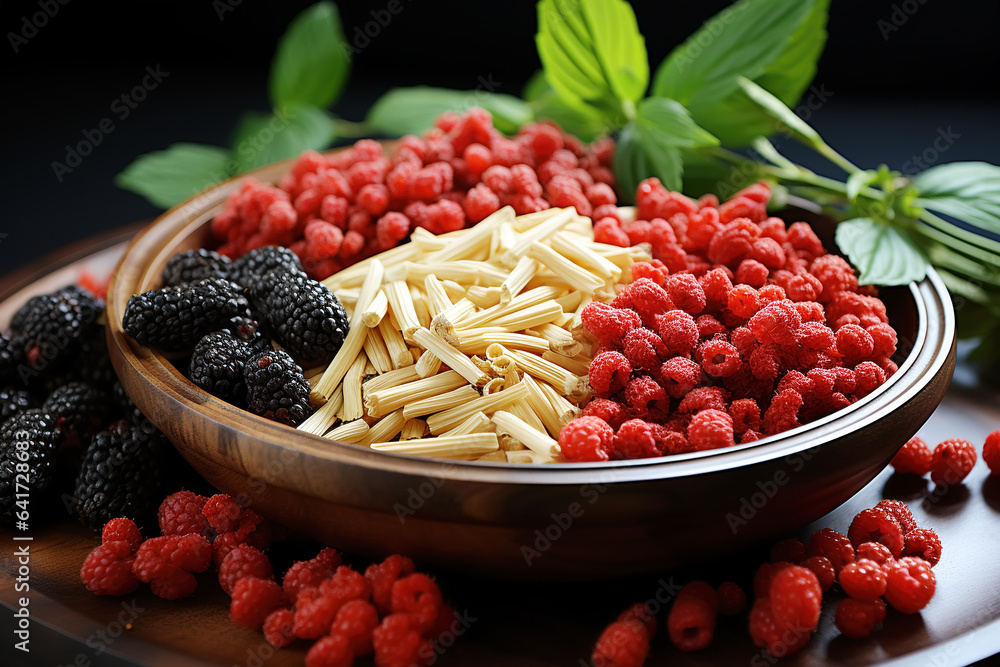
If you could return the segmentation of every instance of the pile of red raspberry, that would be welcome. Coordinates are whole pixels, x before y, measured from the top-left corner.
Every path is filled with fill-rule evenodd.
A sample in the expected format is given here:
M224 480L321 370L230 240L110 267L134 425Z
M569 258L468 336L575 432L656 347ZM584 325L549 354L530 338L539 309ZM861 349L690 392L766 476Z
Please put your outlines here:
M596 239L624 246L645 242L652 246L653 261L633 264L632 282L623 286L611 304L592 302L581 313L583 327L597 339L588 378L597 398L584 407L583 416L565 427L559 439L565 457L574 461L645 458L742 444L791 429L841 409L870 393L898 369L892 359L898 339L873 288L859 288L852 266L841 257L827 253L811 228L801 221L787 226L765 212L771 192L765 184L752 185L721 205L711 195L695 201L665 189L655 177L641 182L637 194L637 221L623 221L616 208L595 223Z
M974 468L978 458L975 446L967 440L959 439L948 439L938 444L933 452L921 437L913 437L900 449L891 462L895 472L923 476L929 473L932 481L939 486L950 486L960 484ZM992 474L1000 475L1000 430L988 434L982 449L982 457Z
M588 146L551 123L527 124L511 139L494 129L491 114L477 107L460 116L453 113L443 114L423 137L405 136L391 155L384 154L380 142L360 140L354 146L327 157L313 151L304 152L275 188L248 177L211 223L221 253L234 259L254 248L269 245L289 246L300 258L312 278L321 279L368 256L397 246L417 226L439 235L475 223L508 204L520 215L556 206L574 206L581 215L615 212L614 178L610 168L615 144L607 138Z
M754 644L778 659L804 648L818 625L824 595L837 583L845 596L836 605L835 624L843 635L858 639L866 637L886 618L886 602L900 613L915 614L927 605L935 593L936 579L932 569L941 557L941 543L933 530L918 528L908 507L900 501L885 500L855 516L846 536L826 527L812 534L806 544L796 539L786 539L772 546L769 562L758 567L752 582L755 599L749 612L748 629ZM673 647L686 652L703 650L712 643L718 615L735 616L747 608L747 595L739 585L728 580L715 587L701 580L686 584L675 598L664 622ZM592 652L592 664L598 667L640 667L645 661L657 624L656 617L644 603L635 603L602 632Z
M102 543L89 554L81 569L81 580L96 595L124 595L136 590L141 582L149 583L154 594L170 600L191 596L198 586L193 573L205 572L215 562L219 584L231 598L230 617L237 624L261 632L274 647L286 647L298 640L314 642L306 655L306 667L348 667L357 658L374 653L375 664L386 667L430 665L441 651L436 643L453 631L459 616L443 600L437 584L425 574L418 573L411 559L396 554L368 567L362 574L343 564L336 549L324 548L312 559L296 562L285 572L279 585L266 551L272 536L268 523L224 493L205 498L188 490L167 496L159 508L158 519L162 536L143 540L134 522L126 518L112 519L103 530Z

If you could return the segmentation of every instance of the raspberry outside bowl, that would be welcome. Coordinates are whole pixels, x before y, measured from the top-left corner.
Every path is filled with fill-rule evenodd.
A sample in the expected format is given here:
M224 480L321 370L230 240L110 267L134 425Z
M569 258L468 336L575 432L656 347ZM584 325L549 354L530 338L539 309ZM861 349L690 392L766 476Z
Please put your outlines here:
M117 373L133 400L208 481L276 522L339 548L375 556L402 551L417 560L468 572L509 578L564 579L605 578L669 569L785 535L833 510L873 479L938 406L950 382L955 362L955 323L950 298L940 278L932 270L922 282L880 291L899 338L898 372L876 391L844 410L798 428L745 445L666 458L596 464L526 465L441 461L382 453L304 433L231 406L196 387L160 353L137 344L122 331L121 320L129 296L157 286L165 261L176 253L210 244L209 222L239 183L236 179L217 185L169 211L137 235L117 267L107 298L108 344ZM797 208L789 216L810 222L820 233L831 230L833 221ZM281 162L254 172L259 181L274 182L290 167Z

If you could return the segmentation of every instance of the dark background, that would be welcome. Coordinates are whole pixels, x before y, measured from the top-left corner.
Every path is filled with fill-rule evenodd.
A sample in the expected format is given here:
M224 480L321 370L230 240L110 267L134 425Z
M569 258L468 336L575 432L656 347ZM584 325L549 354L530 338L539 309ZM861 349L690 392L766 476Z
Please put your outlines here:
M112 177L140 154L183 140L226 145L241 111L268 109L266 83L270 59L280 34L295 14L311 3L306 0L252 4L251 0L107 2L36 0L29 2L5 0L0 4L0 79L2 86L0 159L3 195L0 218L0 274L73 241L157 215L159 211L139 197L114 187ZM944 131L956 139L937 161L980 160L1000 163L1000 87L999 3L994 0L832 0L830 36L815 82L829 99L808 119L834 147L860 165L904 168ZM536 26L533 1L493 2L399 0L404 8L354 59L350 84L334 112L357 121L372 102L389 86L419 84L475 88L481 75L500 83L500 91L516 93L538 65L533 39ZM696 2L633 2L654 70L666 53L728 2L721 0ZM114 119L115 128L74 171L57 180L51 163L66 160L67 145L75 145L106 116ZM169 74L125 120L118 121L110 109L112 101L141 82L147 65ZM389 2L339 2L349 40ZM46 4L59 9L15 54L8 34L23 32L25 20Z

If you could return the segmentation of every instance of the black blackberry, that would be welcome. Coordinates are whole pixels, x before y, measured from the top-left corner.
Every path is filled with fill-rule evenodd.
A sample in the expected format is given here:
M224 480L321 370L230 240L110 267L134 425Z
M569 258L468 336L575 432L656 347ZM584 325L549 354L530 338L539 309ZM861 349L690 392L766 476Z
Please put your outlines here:
M46 502L46 492L56 484L61 466L58 448L61 435L54 419L39 409L29 409L11 418L0 426L0 520L8 524L12 522L18 509L16 494L24 491L16 486L17 474L26 474L29 481L29 510L33 518L38 518L38 512ZM17 464L28 464L27 471L17 469Z
M303 266L297 255L289 249L281 246L265 246L251 250L233 262L230 267L230 280L248 288L259 279L273 270L279 270L285 273L300 274L305 275Z
M163 286L176 286L193 283L208 278L220 278L225 279L229 277L231 262L229 258L214 251L203 249L198 249L176 254L167 261L161 276Z
M77 353L73 358L65 361L50 373L45 373L42 382L32 382L40 394L46 395L67 384L74 382L82 382L108 392L117 378L107 348L104 326L99 324L90 329L88 333L81 339Z
M10 418L27 410L40 407L39 402L30 392L24 389L17 389L12 386L7 386L0 389L0 423L6 422Z
M163 463L169 459L172 447L160 432L147 433L123 421L106 430L97 433L85 453L74 487L73 510L80 522L97 531L112 518L127 517L144 524L155 514L164 484L170 473L170 468Z
M250 411L258 415L296 427L307 418L311 411L309 399L310 387L303 374L301 367L285 351L266 351L255 355L247 362L245 380L247 388L247 406Z
M210 332L244 323L250 318L249 303L242 293L243 289L237 284L219 278L209 278L186 286L168 287L132 296L127 304L122 324L125 331L140 344L155 346L164 351L191 351L202 337Z
M80 342L95 327L104 307L104 302L92 295L89 291L74 285L49 294L32 297L15 315L11 321L12 343L24 356L28 372L35 377L55 372L62 362L74 357L78 351Z
M146 418L128 395L120 381L116 381L112 386L111 393L112 413L116 416L126 420L134 427L138 428L147 433L152 433L159 432L148 418Z
M43 404L42 409L53 417L62 431L67 443L76 445L88 443L93 436L101 427L106 425L110 406L108 394L84 382L72 382L54 390Z
M203 337L196 346L190 361L188 377L199 387L218 397L241 406L246 398L245 367L250 357L269 346L264 338L258 334L251 335L250 340L240 336L235 336L229 331L224 330L211 333Z
M324 285L303 275L271 272L255 283L249 291L252 300L273 336L285 349L303 364L310 366L330 358L338 352L348 332L349 321L345 310L339 299Z
M18 377L18 366L23 362L23 352L18 349L7 336L0 334L0 381L12 381Z

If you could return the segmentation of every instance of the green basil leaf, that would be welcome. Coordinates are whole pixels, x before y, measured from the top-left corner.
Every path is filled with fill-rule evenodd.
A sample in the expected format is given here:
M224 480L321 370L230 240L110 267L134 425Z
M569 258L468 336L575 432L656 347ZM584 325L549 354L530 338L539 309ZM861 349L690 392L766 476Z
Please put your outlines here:
M300 13L293 21L280 40L271 68L269 83L269 95L273 106L277 109L289 108L297 105L306 105L322 108L328 107L338 98L347 82L350 66L348 51L337 7L331 2L324 1L316 4Z
M912 181L919 194L912 204L944 214L994 233L1000 233L1000 167L984 162L958 162L933 167L920 174Z
M689 107L721 99L736 91L738 76L754 79L763 74L768 66L780 56L789 40L808 15L814 3L809 0L741 0L713 17L683 43L672 51L657 70L653 84L653 94L676 99Z
M925 278L928 261L907 230L868 218L855 218L838 224L835 235L836 243L860 272L859 283L890 286L907 284Z
M427 128L431 127L438 116L447 111L462 112L477 105L492 113L495 126L503 132L514 133L524 124L532 121L534 115L529 104L515 96L478 90L466 91L420 86L391 89L378 99L368 112L365 122L375 131L388 135L422 134Z
M176 143L163 150L140 155L115 177L115 184L119 187L142 196L158 207L170 208L212 185L229 177L228 164L229 160L228 151L220 147L190 143Z
M636 123L644 139L658 146L672 146L688 148L696 147L715 146L719 144L718 139L695 123L687 109L676 100L659 97L651 97L642 101L637 109Z
M536 38L538 52L549 83L569 105L578 108L594 107L615 115L620 111L622 102L638 103L645 92L649 79L648 61L644 39L639 31L633 10L625 0L541 0L537 7L539 29Z
M252 112L245 115L239 122L232 141L232 159L237 163L237 174L266 164L295 157L305 150L326 148L334 139L334 126L330 117L321 109L309 106L301 106L269 114Z

